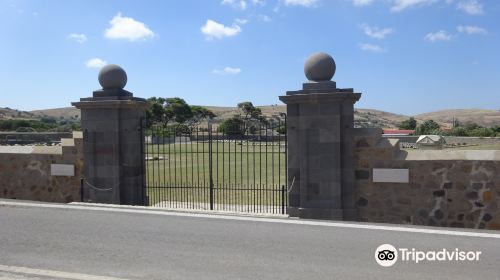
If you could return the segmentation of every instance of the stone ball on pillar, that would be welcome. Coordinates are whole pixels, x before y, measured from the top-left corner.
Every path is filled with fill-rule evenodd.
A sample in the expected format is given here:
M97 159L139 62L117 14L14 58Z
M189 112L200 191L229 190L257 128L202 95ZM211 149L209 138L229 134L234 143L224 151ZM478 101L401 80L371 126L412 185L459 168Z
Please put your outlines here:
M316 82L329 81L333 78L336 70L336 65L334 59L328 54L323 52L319 52L313 54L309 56L305 63L304 67L304 71L307 78L310 81Z
M125 71L119 66L114 64L110 64L103 67L100 71L98 77L99 82L103 89L107 90L108 89L123 89L127 82L127 75Z

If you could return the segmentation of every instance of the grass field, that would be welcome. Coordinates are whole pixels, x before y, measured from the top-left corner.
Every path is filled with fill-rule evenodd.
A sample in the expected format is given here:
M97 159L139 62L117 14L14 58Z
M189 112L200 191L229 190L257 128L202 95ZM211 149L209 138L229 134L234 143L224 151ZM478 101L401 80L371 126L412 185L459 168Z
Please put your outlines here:
M247 142L243 141L225 142L212 141L211 152L209 142L200 142L165 144L152 144L146 145L146 159L147 189L150 206L163 201L186 202L192 206L210 202L210 158L212 165L213 193L213 203L225 205L281 205L282 187L286 185L286 158L284 142Z

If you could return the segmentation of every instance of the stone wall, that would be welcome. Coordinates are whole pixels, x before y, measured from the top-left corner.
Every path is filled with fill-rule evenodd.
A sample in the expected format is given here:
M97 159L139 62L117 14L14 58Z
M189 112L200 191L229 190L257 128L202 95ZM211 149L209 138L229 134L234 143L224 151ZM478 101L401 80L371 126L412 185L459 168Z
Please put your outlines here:
M500 151L403 151L399 149L399 140L383 138L379 129L355 129L355 152L356 198L360 221L396 223L452 227L500 229ZM386 170L389 174L393 173L394 178L384 179L380 182L374 182L374 169Z
M74 132L73 138L61 139L61 146L0 146L0 198L4 198L56 202L63 202L80 201L80 179L83 173L83 150L82 137L80 132Z

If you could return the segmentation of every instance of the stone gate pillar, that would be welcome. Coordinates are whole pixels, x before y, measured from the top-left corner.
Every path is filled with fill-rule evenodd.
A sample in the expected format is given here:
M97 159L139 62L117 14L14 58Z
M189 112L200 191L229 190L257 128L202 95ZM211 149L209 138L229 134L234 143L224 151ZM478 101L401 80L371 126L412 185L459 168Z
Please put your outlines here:
M144 174L143 135L142 126L148 104L144 99L133 97L132 93L123 89L127 82L126 72L120 67L116 65L108 65L101 69L98 79L102 89L93 92L93 97L81 98L79 102L73 102L72 105L81 110L81 124L83 133L84 159L84 180L83 197L84 201L89 202L136 205L142 205L145 197L143 186L145 178Z
M354 123L354 112L353 105L361 98L361 93L354 93L352 89L338 89L335 82L331 81L336 69L335 61L330 55L323 53L317 53L310 56L305 64L304 71L309 81L303 84L302 90L294 91L287 91L285 96L280 96L280 100L287 104L288 163L289 200L288 211L290 216L305 218L341 220L357 220L354 192L353 147L352 131Z

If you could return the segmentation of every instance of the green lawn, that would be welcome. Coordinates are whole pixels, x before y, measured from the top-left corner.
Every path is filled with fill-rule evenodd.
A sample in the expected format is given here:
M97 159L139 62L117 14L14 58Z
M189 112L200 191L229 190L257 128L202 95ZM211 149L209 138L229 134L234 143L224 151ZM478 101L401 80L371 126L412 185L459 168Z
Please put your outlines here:
M214 203L246 205L281 205L281 192L282 186L286 185L286 163L284 142L253 143L240 141L225 143L213 141L212 146L212 157L213 199ZM150 205L163 201L179 201L188 202L194 205L198 203L208 203L210 196L209 145L206 141L178 144L154 144L146 145L146 155L148 159L146 163L147 185Z

